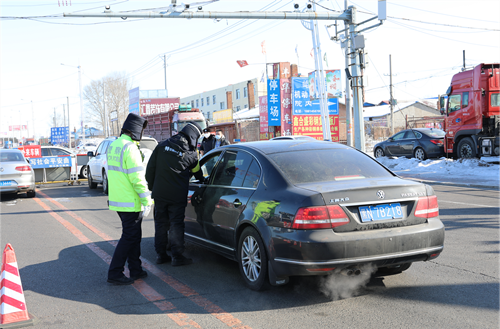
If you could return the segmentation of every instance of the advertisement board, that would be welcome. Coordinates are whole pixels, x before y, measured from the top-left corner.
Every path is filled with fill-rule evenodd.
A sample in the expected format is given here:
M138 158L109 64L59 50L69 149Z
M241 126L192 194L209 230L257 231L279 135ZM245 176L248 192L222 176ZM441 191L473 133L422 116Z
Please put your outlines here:
M292 117L291 108L292 110L291 101L291 84L290 79L280 79L281 85L281 109L282 107L281 114L281 136L287 136L292 135Z
M27 125L11 125L13 126L9 126L9 131L16 131L27 130Z
M233 113L232 109L225 109L227 110L222 110L213 112L213 120L215 124L229 122L233 122Z
M280 79L268 79L267 84L267 88L268 120L268 126L281 126L281 106L280 83Z
M320 103L318 99L311 100L308 78L297 77L292 79L292 92L291 96L292 106L292 115L321 115ZM339 115L339 107L338 98L331 98L327 100L328 102L329 115Z
M340 70L324 70L327 95L327 98L342 97L342 92L341 75ZM316 71L308 73L308 87L310 96L313 100L319 98L319 85L317 77L318 75Z
M33 169L49 168L66 167L71 167L72 165L71 156L48 156L50 157L36 158L30 159L30 165L31 165Z
M140 107L140 115L145 116L153 114L157 114L170 111L171 110L178 110L180 103L180 98L154 98L152 99L140 99L139 103Z
M23 152L24 156L27 158L37 158L41 157L41 146L39 145L26 145L22 147L19 147L18 149Z
M267 101L267 96L259 96L259 124L260 128L259 137L260 140L268 140L268 130L269 130L268 126L268 122Z
M299 115L293 117L293 135L304 135L312 137L318 140L323 140L323 135L321 119L321 115ZM332 141L336 142L339 141L339 115L330 115L330 128Z
M55 127L51 128L51 143L54 145L59 144L68 143L69 129L69 127Z

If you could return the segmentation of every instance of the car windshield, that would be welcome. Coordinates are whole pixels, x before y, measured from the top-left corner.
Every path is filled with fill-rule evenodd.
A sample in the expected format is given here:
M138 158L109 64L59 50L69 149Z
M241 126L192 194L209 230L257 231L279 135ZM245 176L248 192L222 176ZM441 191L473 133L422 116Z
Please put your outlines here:
M3 162L11 162L24 161L23 156L21 153L13 152L1 152L0 155L0 161Z
M155 148L157 144L155 141L151 140L141 140L140 143L140 148L144 149L145 148L154 151Z
M431 130L424 132L428 135L432 137L444 137L446 134L447 133L441 130L437 129L435 130Z
M310 150L294 152L288 152L271 154L269 157L275 162L277 166L293 184L310 183L328 181L339 181L368 178L381 177L393 177L392 174L372 158L352 149L328 149L324 150Z
M200 126L202 130L206 128L206 122L202 120L190 120L194 122L195 122ZM189 121L179 121L178 124L178 131L180 131L186 126Z

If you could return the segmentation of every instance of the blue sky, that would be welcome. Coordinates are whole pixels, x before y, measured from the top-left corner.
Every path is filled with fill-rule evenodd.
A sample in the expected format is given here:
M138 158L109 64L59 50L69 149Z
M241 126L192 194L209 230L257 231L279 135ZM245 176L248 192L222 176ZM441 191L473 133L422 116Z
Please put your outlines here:
M265 40L268 63L283 61L300 64L300 73L306 73L314 70L314 60L310 55L312 47L311 33L298 21L240 20L152 19L124 20L118 19L45 17L33 18L32 16L60 15L64 12L103 12L105 4L110 4L113 11L124 11L166 7L170 1L104 1L82 0L63 1L51 0L33 1L2 1L0 5L1 15L0 132L8 131L8 124L28 124L31 132L33 124L31 101L34 109L37 135L48 135L50 126L49 119L54 110L62 112L62 106L69 96L72 126L79 122L80 114L77 68L63 65L82 66L83 72L82 81L84 86L113 72L125 72L140 89L164 89L163 53L170 54L167 70L167 83L170 96L183 97L261 76L266 58L262 53L261 43ZM463 49L466 53L467 65L500 61L500 3L494 0L458 1L445 0L401 1L387 1L387 19L382 26L365 32L369 66L365 72L367 83L365 101L374 102L389 98L389 55L391 54L395 98L401 101L434 97L446 91L452 75L461 69ZM203 5L203 11L292 11L294 2L304 7L307 1L223 1ZM345 60L339 44L329 40L324 26L334 22L319 22L322 51L327 53L328 68L344 70ZM348 1L360 11L358 20L363 21L377 13L377 0ZM318 1L324 7L338 11L344 8L344 1ZM236 60L246 60L251 65L241 68L237 65ZM328 10L318 6L317 11ZM371 26L375 20L363 26Z

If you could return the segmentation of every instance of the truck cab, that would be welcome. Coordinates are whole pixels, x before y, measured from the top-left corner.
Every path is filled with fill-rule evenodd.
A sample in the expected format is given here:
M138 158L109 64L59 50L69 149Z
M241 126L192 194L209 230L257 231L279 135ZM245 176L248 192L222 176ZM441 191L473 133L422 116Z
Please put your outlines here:
M472 69L455 74L452 79L451 84L446 93L448 101L445 105L445 95L439 96L439 107L442 115L446 115L443 128L446 133L445 144L445 153L456 158L471 158L485 156L499 156L500 100L499 94L500 90L500 64L481 64Z

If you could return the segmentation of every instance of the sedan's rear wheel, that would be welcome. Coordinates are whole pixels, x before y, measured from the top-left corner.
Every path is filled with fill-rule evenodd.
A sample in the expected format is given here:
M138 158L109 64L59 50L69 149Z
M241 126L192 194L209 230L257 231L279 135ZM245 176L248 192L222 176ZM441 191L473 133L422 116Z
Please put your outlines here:
M264 244L260 236L255 229L251 227L246 227L239 239L238 252L238 260L240 271L246 284L250 289L258 291L259 290L263 290L269 287L269 282L267 277L268 271L267 256Z
M90 169L88 169L88 184L90 189L96 189L97 187L97 183L94 182L92 178L92 175Z
M34 190L30 191L26 191L28 192L26 193L28 198L32 198L36 196L36 191Z
M380 148L377 148L375 151L375 156L376 158L383 157L385 156L385 152Z
M425 160L427 158L425 152L422 148L419 147L415 149L414 153L414 157L421 161Z
M394 266L386 267L382 267L377 270L376 274L381 276L398 274L402 272L407 270L412 264L411 262L409 263L407 263Z

